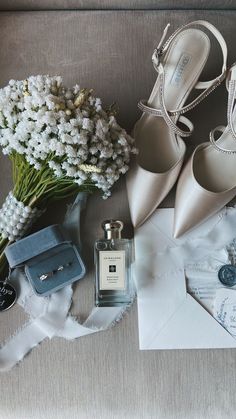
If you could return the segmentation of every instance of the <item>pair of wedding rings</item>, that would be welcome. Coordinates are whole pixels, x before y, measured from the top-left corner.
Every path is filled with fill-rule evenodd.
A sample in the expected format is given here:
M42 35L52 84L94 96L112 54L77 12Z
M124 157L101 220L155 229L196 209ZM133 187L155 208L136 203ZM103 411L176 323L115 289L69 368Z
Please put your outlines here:
M41 274L39 277L40 280L43 281L52 277L59 272L63 271L66 268L71 266L72 264L72 262L69 262L63 265L60 265L55 269L49 272Z

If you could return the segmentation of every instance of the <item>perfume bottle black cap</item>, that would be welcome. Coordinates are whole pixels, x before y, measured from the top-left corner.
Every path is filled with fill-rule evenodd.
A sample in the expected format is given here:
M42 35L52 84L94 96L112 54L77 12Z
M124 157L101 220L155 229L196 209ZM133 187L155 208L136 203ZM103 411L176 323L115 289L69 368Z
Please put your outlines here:
M106 220L102 223L102 227L105 233L105 239L120 239L121 237L121 232L123 228L124 225L122 221L116 220L112 220Z

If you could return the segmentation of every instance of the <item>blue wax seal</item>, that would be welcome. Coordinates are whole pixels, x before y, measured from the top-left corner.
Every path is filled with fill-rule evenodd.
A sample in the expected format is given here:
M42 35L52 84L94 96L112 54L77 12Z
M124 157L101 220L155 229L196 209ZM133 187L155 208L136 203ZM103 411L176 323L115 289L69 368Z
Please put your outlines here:
M223 265L220 269L218 273L218 277L221 283L226 286L231 287L235 285L236 285L236 267L232 266L234 265Z

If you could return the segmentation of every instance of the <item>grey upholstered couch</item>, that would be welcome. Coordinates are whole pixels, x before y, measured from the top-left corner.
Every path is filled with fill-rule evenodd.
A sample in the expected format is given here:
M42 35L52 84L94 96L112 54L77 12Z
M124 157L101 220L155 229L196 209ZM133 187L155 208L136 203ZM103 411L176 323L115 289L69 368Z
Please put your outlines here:
M56 339L44 342L37 348L16 368L0 377L0 419L113 419L117 418L130 419L232 419L236 417L235 379L236 352L232 350L140 352L138 346L137 313L135 305L131 311L118 326L105 333L101 333L72 342ZM0 86L5 85L10 78L22 79L31 74L49 73L62 75L68 84L78 82L83 86L93 87L106 105L116 101L120 108L119 121L130 131L139 114L136 106L138 99L147 97L156 77L151 64L152 52L166 23L170 22L173 28L199 18L209 20L221 30L229 46L229 63L236 61L236 1L204 0L100 0L0 0ZM104 202L98 195L90 198L83 225L83 239L88 269L86 279L75 288L73 313L79 315L83 321L93 304L92 242L100 233L99 223L106 217L121 217L127 224L127 235L131 232L124 181L116 186L112 199ZM199 142L206 140L210 129L226 121L226 89L222 86L190 116L196 127L189 149ZM0 315L0 342L5 339L24 323L26 316L16 305L13 309ZM11 186L11 171L8 160L0 156L0 197L1 203ZM206 78L216 75L220 68L220 53L215 45L205 73ZM58 212L52 207L39 224L45 225L62 219L65 206L61 203ZM164 205L173 205L173 193L165 200Z

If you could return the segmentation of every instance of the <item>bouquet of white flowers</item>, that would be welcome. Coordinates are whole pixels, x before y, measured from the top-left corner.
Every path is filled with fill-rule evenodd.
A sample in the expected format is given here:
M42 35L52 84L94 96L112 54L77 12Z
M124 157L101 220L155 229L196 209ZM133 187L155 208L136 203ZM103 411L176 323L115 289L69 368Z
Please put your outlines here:
M111 187L119 178L123 174L127 172L131 153L137 153L133 140L117 123L111 110L106 111L102 108L100 99L93 96L92 91L87 89L81 89L77 84L72 89L63 86L61 77L37 76L21 81L11 80L7 86L0 90L0 143L3 153L10 156L13 166L14 188L9 194L0 212L0 273L4 265L4 249L10 243L22 237L35 219L46 207L48 202L55 199L61 199L81 191L91 192L100 188L105 199L109 196Z

